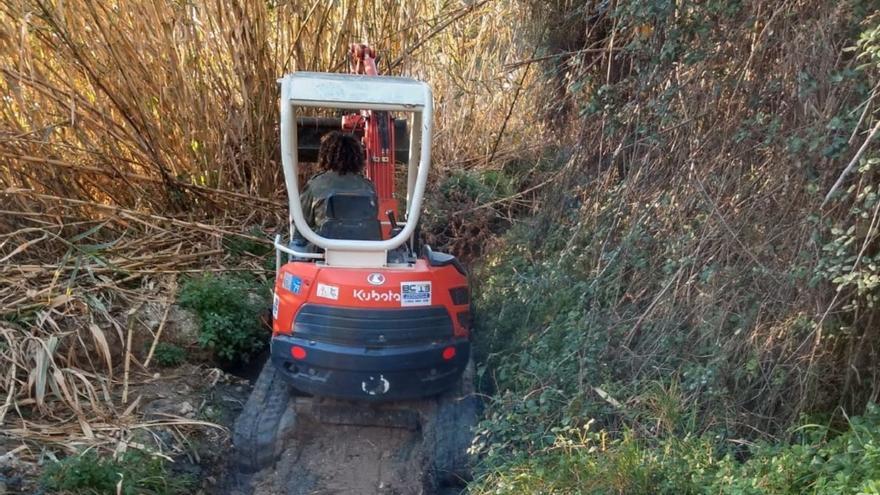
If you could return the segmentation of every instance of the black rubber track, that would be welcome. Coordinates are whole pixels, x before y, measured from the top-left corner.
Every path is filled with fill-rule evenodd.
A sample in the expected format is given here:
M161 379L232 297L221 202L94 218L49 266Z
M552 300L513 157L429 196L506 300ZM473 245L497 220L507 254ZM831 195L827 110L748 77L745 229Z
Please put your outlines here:
M293 426L293 410L288 408L291 398L291 390L284 377L271 362L267 360L255 384L252 392L240 415L234 424L233 435L236 462L239 470L246 474L254 473L274 464L280 455L285 442L284 431Z
M463 374L459 384L437 398L437 405L424 433L427 447L429 452L431 476L436 488L447 487L462 487L473 478L473 456L467 452L471 446L475 428L482 414L483 402L474 394L474 366L472 360Z
M429 445L432 450L432 476L438 486L462 486L472 479L472 468L473 460L472 455L468 453L473 437L473 431L480 413L481 404L478 398L473 396L468 396L457 400L441 402L436 410L431 427L432 431L429 435L431 441Z

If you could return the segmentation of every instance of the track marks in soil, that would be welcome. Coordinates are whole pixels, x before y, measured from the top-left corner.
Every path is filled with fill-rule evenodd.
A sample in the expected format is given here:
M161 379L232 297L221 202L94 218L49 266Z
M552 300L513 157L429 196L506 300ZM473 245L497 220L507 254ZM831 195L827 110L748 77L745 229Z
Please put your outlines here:
M266 469L254 475L251 482L254 495L411 495L424 494L424 457L421 447L421 434L401 428L332 425L304 422L297 429L297 433L291 440L291 447L286 449L274 467Z

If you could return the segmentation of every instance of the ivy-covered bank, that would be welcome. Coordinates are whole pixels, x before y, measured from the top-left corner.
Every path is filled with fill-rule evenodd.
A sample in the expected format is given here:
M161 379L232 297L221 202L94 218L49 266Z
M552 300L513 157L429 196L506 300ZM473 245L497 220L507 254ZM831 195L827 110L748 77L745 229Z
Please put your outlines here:
M475 293L480 380L489 404L474 447L482 462L472 493L876 493L880 490L879 417L875 403L880 395L880 313L876 304L880 291L880 202L877 195L880 115L876 101L880 68L880 16L876 6L864 1L756 3L643 1L553 3L540 13L553 28L539 42L552 56L542 67L553 92L546 115L572 123L560 132L560 149L570 149L551 174L523 183L517 175L503 181L529 193L533 210L518 219L481 260ZM603 46L607 52L576 52L564 44L575 36L580 46Z
M480 321L478 329L479 375L484 391L491 393L485 420L481 423L474 449L480 456L480 476L470 489L477 494L563 493L688 494L799 494L880 493L880 408L869 403L860 417L846 417L840 410L814 411L773 432L759 432L739 420L732 408L741 392L731 387L729 373L758 373L748 361L737 366L717 335L705 342L691 338L674 327L664 332L657 322L641 320L647 332L655 332L652 356L632 351L626 344L646 307L608 303L624 296L621 267L600 268L601 278L585 279L573 267L579 266L559 228L544 236L535 224L523 225L507 234L507 247L486 266L476 303ZM536 243L563 255L544 258ZM621 250L637 252L630 244ZM740 338L735 329L728 338Z

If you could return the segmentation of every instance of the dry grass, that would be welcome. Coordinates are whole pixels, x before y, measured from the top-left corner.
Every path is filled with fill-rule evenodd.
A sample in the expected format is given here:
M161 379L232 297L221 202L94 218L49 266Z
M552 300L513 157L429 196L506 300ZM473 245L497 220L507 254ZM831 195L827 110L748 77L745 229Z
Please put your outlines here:
M43 0L5 4L0 39L3 77L0 88L9 96L0 103L5 138L0 143L0 158L5 162L2 185L54 192L58 195L160 211L200 206L215 188L266 198L278 193L276 78L293 70L347 71L346 46L353 40L371 40L383 55L379 70L430 80L438 96L438 140L438 162L467 160L486 155L495 142L482 128L502 120L510 106L511 73L499 69L517 56L511 23L516 17L514 9L500 10L485 2L430 6L421 2L391 3L380 9L374 2L289 2L270 8L264 3L228 1L194 4L123 2L114 7L92 0L54 4ZM516 137L515 123L506 132Z
M69 451L95 444L119 452L133 439L129 433L142 429L211 425L185 418L144 421L138 410L143 404L138 390L157 379L144 353L160 339L165 317L155 318L171 305L180 274L234 270L263 271L258 260L241 263L228 269L221 243L227 230L237 230L239 225L206 225L71 200L24 191L6 192L7 205L15 211L5 213L0 236L4 262L0 266L0 357L4 364L0 418L7 441L24 442L17 458L38 459L42 446Z

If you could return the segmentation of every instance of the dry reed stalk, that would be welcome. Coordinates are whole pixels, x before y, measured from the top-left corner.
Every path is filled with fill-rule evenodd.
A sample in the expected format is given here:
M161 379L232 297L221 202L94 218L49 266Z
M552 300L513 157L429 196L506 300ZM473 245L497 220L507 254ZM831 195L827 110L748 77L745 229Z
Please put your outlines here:
M832 186L824 198L821 207L824 207L843 182L848 175L858 162L868 148L872 141L880 130L880 120L878 120L853 157Z
M135 320L134 316L140 308L140 304L127 312L126 337L125 341L123 365L123 385L121 402L123 406L128 404L128 397L129 379L130 365L132 358L132 349L131 351L133 328L134 330Z
M502 120L505 105L498 105L504 82L500 65L516 57L516 29L510 21L522 19L515 5L502 10L485 1L462 6L406 2L377 9L365 2L286 4L274 8L236 0L181 6L168 1L149 4L125 0L112 11L96 0L76 0L59 5L37 0L30 16L24 5L6 5L0 11L5 27L24 26L24 36L9 30L0 45L0 59L12 61L3 68L7 88L15 97L1 103L0 115L9 125L9 137L0 141L0 150L11 170L0 179L5 186L36 188L74 199L112 201L126 208L145 201L158 210L193 206L178 178L186 175L185 183L257 197L273 195L279 186L274 80L286 70L344 70L345 46L355 40L375 41L389 64L381 63L383 70L410 72L431 81L440 101L465 91L467 103L443 109L437 129L450 141L468 142L471 146L450 146L457 156L469 149L478 157L482 151L473 142L476 120L469 117L479 111L483 123ZM18 166L22 156L72 165L77 173L89 169L107 170L107 178L64 177L53 173L55 185ZM120 177L145 177L155 185L129 183L130 192L113 188ZM524 126L518 122L510 140L515 142ZM174 29L164 29L167 19L173 19ZM43 111L39 114L29 111L37 103ZM445 146L437 154L442 163Z
M141 217L160 222L166 222L174 225L193 228L207 232L220 237L227 236L239 237L261 243L269 243L269 240L238 232L228 230L200 222L190 222L164 216L139 212L112 205L108 205L90 201L86 201L43 194L39 194L29 190L10 189L0 192L0 194L11 195L21 194L31 196L38 199L51 200L77 206L102 210L106 211L133 219Z
M165 302L165 308L158 327L144 362L143 367L147 369L155 351L156 347L160 340L170 311L172 307L172 303L175 293L173 290Z
M135 308L158 299L158 292L169 283L166 273L199 272L206 270L263 270L254 266L204 266L218 261L225 253L214 235L172 223L163 227L147 221L132 223L122 216L108 216L97 222L87 218L80 205L58 207L52 199L15 196L16 201L8 205L42 213L31 215L0 217L0 224L15 226L0 233L0 258L7 259L0 267L0 332L7 350L0 354L0 360L8 371L0 383L0 408L6 437L25 442L54 446L70 451L85 445L116 445L117 440L108 438L101 432L109 427L121 429L139 416L140 394L131 401L132 392L141 386L140 363L135 343L142 341L135 314L120 318L120 308ZM42 432L73 411L75 420L69 429L47 436ZM142 286L135 290L120 285L143 278ZM39 412L26 420L19 415L30 410ZM53 242L33 242L47 235ZM114 363L122 364L122 369L114 370ZM224 221L236 223L232 215Z

